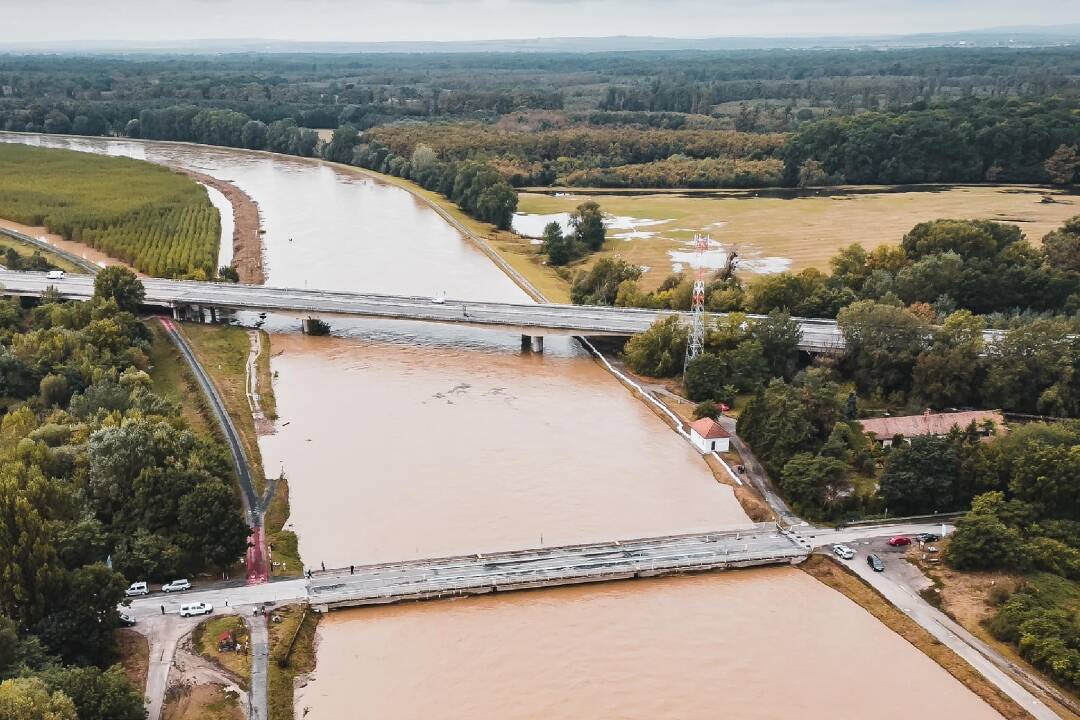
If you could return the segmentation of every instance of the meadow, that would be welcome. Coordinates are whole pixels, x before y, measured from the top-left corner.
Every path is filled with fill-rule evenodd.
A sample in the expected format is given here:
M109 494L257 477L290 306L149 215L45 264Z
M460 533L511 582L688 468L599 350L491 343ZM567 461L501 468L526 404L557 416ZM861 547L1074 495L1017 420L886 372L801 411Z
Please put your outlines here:
M220 219L204 188L193 180L157 165L133 159L108 157L66 150L37 148L13 144L0 144L0 217L31 226L44 226L68 240L84 243L153 276L210 278L214 274L220 238Z
M986 219L1018 224L1033 243L1069 218L1080 214L1080 196L1032 186L952 186L933 188L837 188L807 195L791 191L627 192L564 190L557 193L528 191L519 194L518 213L546 215L568 212L585 200L597 201L605 213L621 219L609 229L605 249L589 260L612 255L648 268L642 283L647 290L656 287L673 269L687 265L695 233L708 233L716 243L706 263L717 266L725 251L738 251L743 272L766 272L817 267L827 271L829 258L840 248L858 241L868 249L897 242L917 223L940 218ZM514 227L528 225L519 218Z

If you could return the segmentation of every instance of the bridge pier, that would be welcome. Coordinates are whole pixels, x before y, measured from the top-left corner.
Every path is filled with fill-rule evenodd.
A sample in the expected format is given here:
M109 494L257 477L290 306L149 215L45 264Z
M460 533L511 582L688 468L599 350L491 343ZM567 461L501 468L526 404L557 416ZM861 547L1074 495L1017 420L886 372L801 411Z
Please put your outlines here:
M174 305L172 308L172 314L173 320L178 321L182 321L184 318L184 310L183 306L179 305Z
M522 353L536 352L537 353L543 353L544 349L544 336L532 336L523 334L521 337L521 349Z

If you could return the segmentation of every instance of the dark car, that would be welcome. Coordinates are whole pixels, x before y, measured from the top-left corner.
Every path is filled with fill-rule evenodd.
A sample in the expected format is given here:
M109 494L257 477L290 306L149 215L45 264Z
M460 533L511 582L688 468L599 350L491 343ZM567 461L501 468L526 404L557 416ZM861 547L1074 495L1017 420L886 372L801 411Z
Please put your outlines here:
M126 627L130 627L136 625L136 620L133 616L129 614L124 612L119 612L119 619L120 625Z
M926 532L928 533L921 533L917 535L917 539L921 542L934 542L940 540L940 536L936 534Z
M885 568L883 561L875 554L870 554L867 558L868 565L876 572L883 572Z

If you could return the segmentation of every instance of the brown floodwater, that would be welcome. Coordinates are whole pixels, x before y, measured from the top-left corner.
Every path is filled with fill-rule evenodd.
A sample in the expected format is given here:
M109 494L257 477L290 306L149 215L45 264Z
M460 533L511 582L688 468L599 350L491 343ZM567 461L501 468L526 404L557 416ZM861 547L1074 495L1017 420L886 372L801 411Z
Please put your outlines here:
M579 720L583 718L662 720L777 720L783 718L905 720L926 717L978 720L1001 717L946 672L859 607L799 570L779 568L638 581L340 612L325 617L319 627L319 665L311 682L298 692L297 716L312 720L439 718L443 720Z
M301 554L311 566L331 566L646 536L744 525L749 523L728 486L717 483L699 455L591 360L573 355L522 355L516 344L500 345L473 338L471 344L419 345L384 337L323 339L276 335L272 342L279 431L260 442L267 472L284 471L290 482L293 527L299 532Z
M270 316L274 372L279 418L277 433L259 442L268 473L284 470L291 484L292 526L308 563L335 565L718 528L749 522L728 488L716 482L700 457L571 341L548 337L544 356L521 353L518 335L469 328L384 321L334 321L335 338L296 336L296 320ZM644 718L649 720L895 718L938 716L977 720L997 715L930 660L842 596L797 570L784 568L618 583L335 613L319 629L318 669L297 700L297 718L472 719ZM322 163L246 152L175 144L7 135L0 139L176 163L235 183L257 201L264 221L268 284L523 301L524 294L432 211L404 191Z

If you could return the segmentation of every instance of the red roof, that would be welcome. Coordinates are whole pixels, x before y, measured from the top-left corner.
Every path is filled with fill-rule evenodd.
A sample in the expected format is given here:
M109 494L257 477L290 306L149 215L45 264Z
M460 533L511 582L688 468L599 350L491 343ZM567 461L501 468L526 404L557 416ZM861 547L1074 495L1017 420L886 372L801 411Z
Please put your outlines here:
M730 434L717 422L713 418L705 417L695 421L690 424L691 429L704 439L710 439L729 438Z
M925 413L921 415L866 419L859 420L865 432L874 434L879 440L889 439L897 435L908 437L928 435L946 435L954 426L964 430L973 422L978 426L986 422L992 422L998 432L1004 432L1006 428L1004 419L1000 413L995 411L969 411L950 413Z

